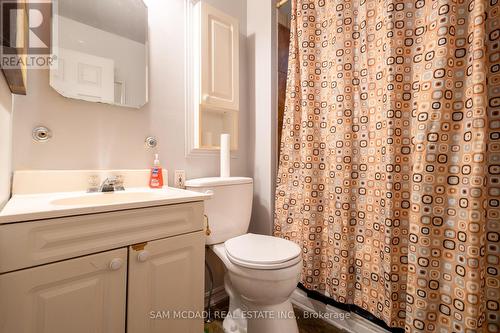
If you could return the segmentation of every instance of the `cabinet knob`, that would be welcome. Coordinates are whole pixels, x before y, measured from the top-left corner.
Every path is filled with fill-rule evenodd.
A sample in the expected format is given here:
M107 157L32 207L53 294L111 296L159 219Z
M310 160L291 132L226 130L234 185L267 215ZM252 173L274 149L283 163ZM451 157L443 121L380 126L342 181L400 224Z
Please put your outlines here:
M122 267L123 263L123 259L119 258L112 259L109 265L109 268L114 271L118 270Z
M145 251L140 251L137 256L137 260L140 262L144 262L148 260L150 255L150 253L149 252L144 250Z

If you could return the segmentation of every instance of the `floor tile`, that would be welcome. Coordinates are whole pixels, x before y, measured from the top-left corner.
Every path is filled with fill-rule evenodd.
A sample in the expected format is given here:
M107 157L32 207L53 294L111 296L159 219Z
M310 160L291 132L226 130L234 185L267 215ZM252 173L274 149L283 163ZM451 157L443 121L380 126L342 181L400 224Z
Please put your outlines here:
M296 315L300 333L343 333L347 331L337 328L320 319L304 318L304 312L300 309L294 307L295 315ZM205 333L224 333L221 320L216 320L210 323L205 324ZM223 311L227 311L227 307L217 307L216 310Z

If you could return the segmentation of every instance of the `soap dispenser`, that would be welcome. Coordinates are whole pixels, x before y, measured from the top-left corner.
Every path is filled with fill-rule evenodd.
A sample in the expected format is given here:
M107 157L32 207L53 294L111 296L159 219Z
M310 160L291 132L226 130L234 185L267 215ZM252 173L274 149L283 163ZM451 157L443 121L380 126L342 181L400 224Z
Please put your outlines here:
M163 173L162 168L160 164L159 158L159 154L155 154L155 158L151 169L150 178L149 184L150 188L162 188L163 186Z

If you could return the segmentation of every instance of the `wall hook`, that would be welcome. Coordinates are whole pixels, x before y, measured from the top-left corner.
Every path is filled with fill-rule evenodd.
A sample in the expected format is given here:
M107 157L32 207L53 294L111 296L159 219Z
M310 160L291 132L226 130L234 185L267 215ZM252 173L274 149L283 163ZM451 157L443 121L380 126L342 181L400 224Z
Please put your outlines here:
M148 148L153 148L157 147L158 143L157 139L154 137L150 136L145 139L145 143Z
M52 133L50 129L44 126L39 126L35 128L34 128L32 132L32 136L35 142L45 142L49 141L52 137Z

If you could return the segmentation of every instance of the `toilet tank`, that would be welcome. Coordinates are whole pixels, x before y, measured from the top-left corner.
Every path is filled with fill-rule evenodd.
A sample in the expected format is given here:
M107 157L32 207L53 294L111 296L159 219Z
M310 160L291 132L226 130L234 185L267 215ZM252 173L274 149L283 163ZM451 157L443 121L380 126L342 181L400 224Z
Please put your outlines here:
M209 226L211 233L206 239L207 245L222 243L231 238L247 233L250 221L251 215L253 195L253 181L251 178L239 177L233 177L223 178L216 177L212 178L193 179L186 182L186 189L192 191L200 192L204 193L209 192L213 192L212 198L205 201L205 214L207 215Z

